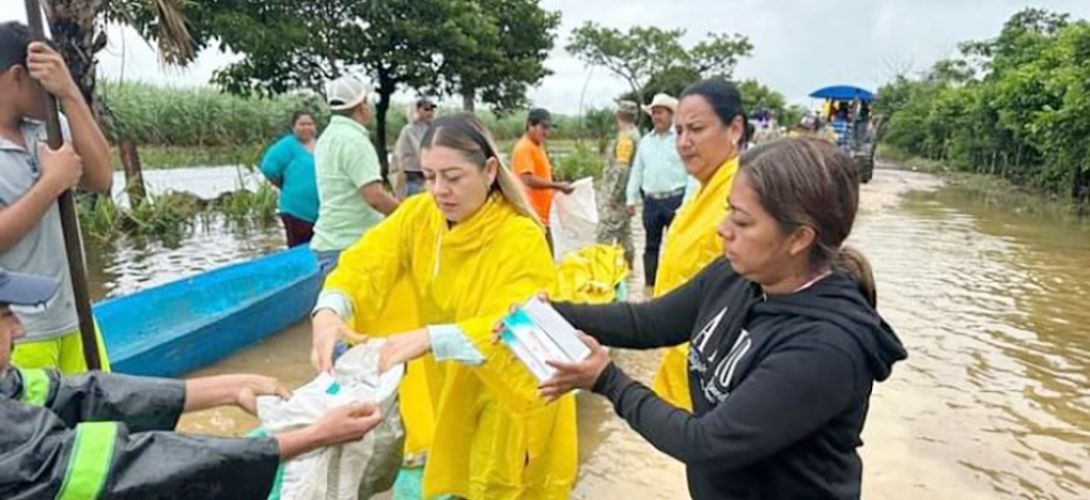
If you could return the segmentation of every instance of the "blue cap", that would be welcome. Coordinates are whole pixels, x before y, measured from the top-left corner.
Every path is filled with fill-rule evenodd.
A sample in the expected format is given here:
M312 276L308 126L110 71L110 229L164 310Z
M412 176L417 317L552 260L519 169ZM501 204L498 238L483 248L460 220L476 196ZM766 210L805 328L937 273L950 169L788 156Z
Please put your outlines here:
M59 284L56 280L50 278L11 272L0 269L0 303L28 306L44 304L56 294Z

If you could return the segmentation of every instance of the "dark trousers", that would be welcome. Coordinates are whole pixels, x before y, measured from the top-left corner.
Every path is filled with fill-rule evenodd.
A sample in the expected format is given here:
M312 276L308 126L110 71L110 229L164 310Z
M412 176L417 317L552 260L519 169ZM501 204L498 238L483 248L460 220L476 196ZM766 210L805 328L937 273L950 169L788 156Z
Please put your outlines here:
M654 286L658 266L659 256L664 230L672 223L675 213L682 203L684 195L680 194L672 197L657 199L646 196L644 198L642 218L645 231L645 247L643 258L645 277L645 284L650 287Z
M287 244L289 248L302 244L309 243L313 236L313 223L304 220L281 212L280 217L285 229Z

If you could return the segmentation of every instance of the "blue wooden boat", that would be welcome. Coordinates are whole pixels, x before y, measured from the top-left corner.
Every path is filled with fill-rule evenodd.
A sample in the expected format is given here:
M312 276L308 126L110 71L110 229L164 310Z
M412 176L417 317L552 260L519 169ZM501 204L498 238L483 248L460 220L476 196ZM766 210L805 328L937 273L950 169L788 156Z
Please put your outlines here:
M128 295L103 301L94 305L93 312L102 333L114 372L140 375L176 377L209 365L257 343L305 318L314 304L322 281L316 256L305 245L245 262L231 265Z

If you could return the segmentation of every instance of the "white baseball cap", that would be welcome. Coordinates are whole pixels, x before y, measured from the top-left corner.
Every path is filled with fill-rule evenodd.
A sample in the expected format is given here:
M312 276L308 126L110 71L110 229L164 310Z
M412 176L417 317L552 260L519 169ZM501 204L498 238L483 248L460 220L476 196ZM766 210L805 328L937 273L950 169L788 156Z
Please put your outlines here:
M326 88L326 92L327 102L332 110L338 111L351 109L368 99L369 94L372 92L372 86L354 75L345 75L327 83Z

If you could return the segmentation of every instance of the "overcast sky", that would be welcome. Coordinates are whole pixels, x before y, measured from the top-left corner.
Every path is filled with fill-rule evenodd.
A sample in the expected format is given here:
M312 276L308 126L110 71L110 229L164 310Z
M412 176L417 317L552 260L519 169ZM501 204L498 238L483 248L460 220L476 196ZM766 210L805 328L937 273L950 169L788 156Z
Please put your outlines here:
M572 29L589 20L624 30L635 24L687 29L686 45L693 44L709 32L741 33L754 44L753 54L739 63L736 78L755 78L786 95L789 101L810 106L807 94L818 87L838 83L856 84L873 90L899 69L925 70L936 59L955 55L958 41L995 37L1005 19L1028 5L1072 14L1075 18L1090 18L1090 0L1057 0L1033 2L1002 0L675 0L671 1L633 0L622 1L542 0L544 8L561 11L562 21L555 48L545 64L554 72L529 94L534 104L565 113L579 112L581 101L585 107L607 104L628 87L601 68L590 70L563 50ZM168 85L206 85L213 71L234 58L214 50L204 51L195 63L184 69L160 67L153 49L129 29L111 28L109 47L100 55L99 74L108 79L142 80ZM0 19L25 19L22 0L0 0Z

